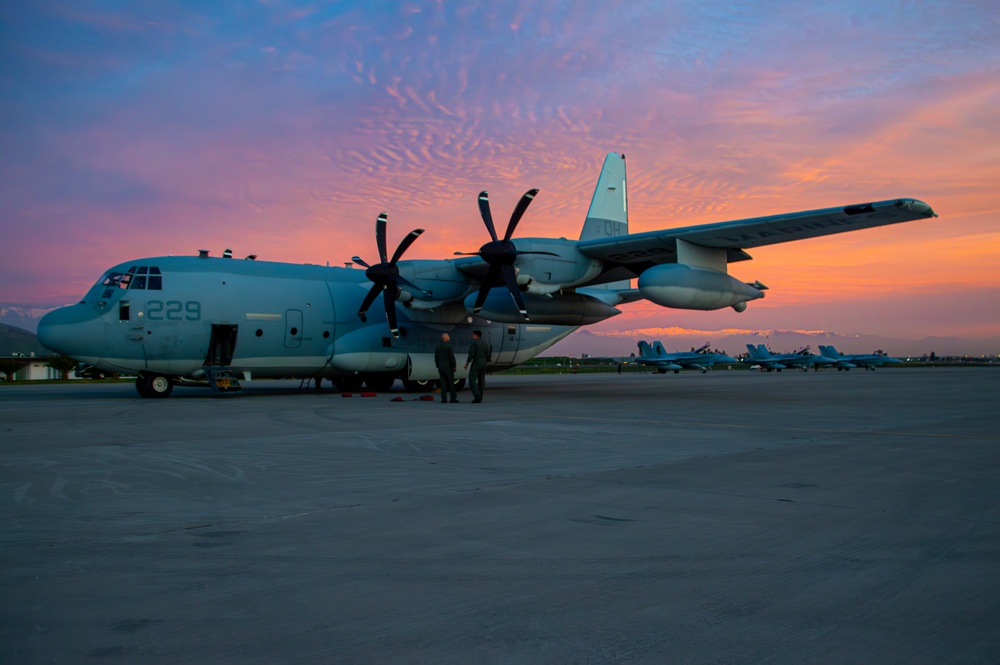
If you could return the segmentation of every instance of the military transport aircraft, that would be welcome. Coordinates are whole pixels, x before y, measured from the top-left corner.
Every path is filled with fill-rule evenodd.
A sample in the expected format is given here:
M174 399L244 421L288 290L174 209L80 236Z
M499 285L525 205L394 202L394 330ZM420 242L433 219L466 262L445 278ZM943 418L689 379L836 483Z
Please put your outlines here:
M703 373L716 364L737 364L741 361L724 354L709 352L707 343L701 347L687 352L679 352L667 353L660 341L655 341L651 344L645 341L638 341L638 347L641 354L633 361L638 364L653 367L661 374L670 371L677 373L684 368L698 369Z
M494 350L489 372L525 363L576 329L619 314L618 305L642 299L670 308L712 310L730 307L739 312L765 292L761 282L744 282L728 274L727 264L751 259L746 249L937 216L926 202L905 198L734 221L629 234L624 155L610 153L605 161L579 238L514 238L514 230L538 190L529 190L520 200L501 236L494 225L487 192L479 194L479 210L490 239L477 250L442 260L401 260L422 229L407 234L390 257L387 250L387 215L379 215L374 228L379 262L354 261L366 269L291 264L232 258L231 250L216 258L204 249L191 256L163 256L126 261L110 268L77 304L52 311L39 322L38 336L43 346L103 370L137 374L136 389L143 397L165 397L176 384L199 384L219 390L237 390L241 379L280 377L331 381L340 389L386 390L400 377L407 388L420 388L437 378L433 352L441 332L449 332L459 352L470 343L472 329L481 329ZM367 313L381 294L385 318Z
M820 345L819 349L823 357L830 360L839 370L848 370L853 367L864 367L866 371L874 371L876 367L888 364L903 364L901 359L887 356L884 352L877 351L871 354L843 354L834 347L829 345Z

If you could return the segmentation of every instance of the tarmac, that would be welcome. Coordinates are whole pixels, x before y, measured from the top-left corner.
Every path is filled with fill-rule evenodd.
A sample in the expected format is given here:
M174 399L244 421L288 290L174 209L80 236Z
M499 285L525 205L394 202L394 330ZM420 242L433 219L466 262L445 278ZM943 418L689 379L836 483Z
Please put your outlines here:
M996 663L1000 662L1000 370L993 368L894 368L868 372L748 372L490 377L483 404L427 402L402 392L366 397L299 389L299 382L253 382L239 396L217 395L206 389L177 388L169 399L141 399L131 385L94 383L0 386L0 663L33 663Z

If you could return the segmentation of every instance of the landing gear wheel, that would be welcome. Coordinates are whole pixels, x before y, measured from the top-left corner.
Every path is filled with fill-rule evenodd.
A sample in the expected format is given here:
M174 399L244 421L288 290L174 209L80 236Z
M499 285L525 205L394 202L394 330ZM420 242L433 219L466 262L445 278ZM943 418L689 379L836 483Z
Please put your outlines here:
M169 378L163 375L157 374L150 374L139 377L144 381L145 397L158 398L165 398L172 392L173 384Z
M408 392L424 392L422 393L430 392L434 386L434 380L418 380L403 378L402 380L404 389Z
M360 392L363 384L363 380L362 377L355 375L339 377L333 379L335 387L342 392Z
M391 373L372 373L364 375L364 382L368 389L375 392L387 392L391 390L396 378L395 374Z
M145 377L140 376L136 378L135 387L138 393L141 397L146 398L150 397L146 389Z
M466 378L459 378L454 380L454 385L456 392L461 391L465 386L466 382Z

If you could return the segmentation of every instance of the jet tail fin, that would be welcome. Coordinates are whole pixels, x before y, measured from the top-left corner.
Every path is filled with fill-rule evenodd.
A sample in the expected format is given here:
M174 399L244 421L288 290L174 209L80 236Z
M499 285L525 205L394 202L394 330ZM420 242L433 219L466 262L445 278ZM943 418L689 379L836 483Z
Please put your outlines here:
M650 346L648 342L644 341L639 341L638 346L640 353L640 357L646 358L652 355Z

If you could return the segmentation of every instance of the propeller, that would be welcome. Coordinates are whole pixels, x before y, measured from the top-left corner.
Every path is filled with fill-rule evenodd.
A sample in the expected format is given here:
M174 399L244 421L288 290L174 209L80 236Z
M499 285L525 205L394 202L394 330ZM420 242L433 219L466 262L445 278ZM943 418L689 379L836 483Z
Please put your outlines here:
M477 252L455 252L455 255L477 255L489 266L476 298L473 311L478 314L484 304L489 292L501 277L523 318L528 321L528 316L522 296L516 281L516 272L513 265L518 256L530 254L558 255L545 251L519 251L511 240L514 231L529 205L539 190L531 189L522 196L511 216L503 240L498 237L491 213L488 194L485 190L479 193L478 202L481 215L492 240L483 245Z
M366 276L373 284L359 308L358 315L362 322L367 320L366 313L380 292L383 296L387 321L393 337L399 338L395 305L398 295L399 287L403 286L426 295L427 292L400 276L397 264L403 254L424 231L423 229L414 229L400 243L391 259L387 259L386 237L387 213L383 212L376 219L376 238L380 261L372 266L357 256L352 257L352 261L366 268Z

